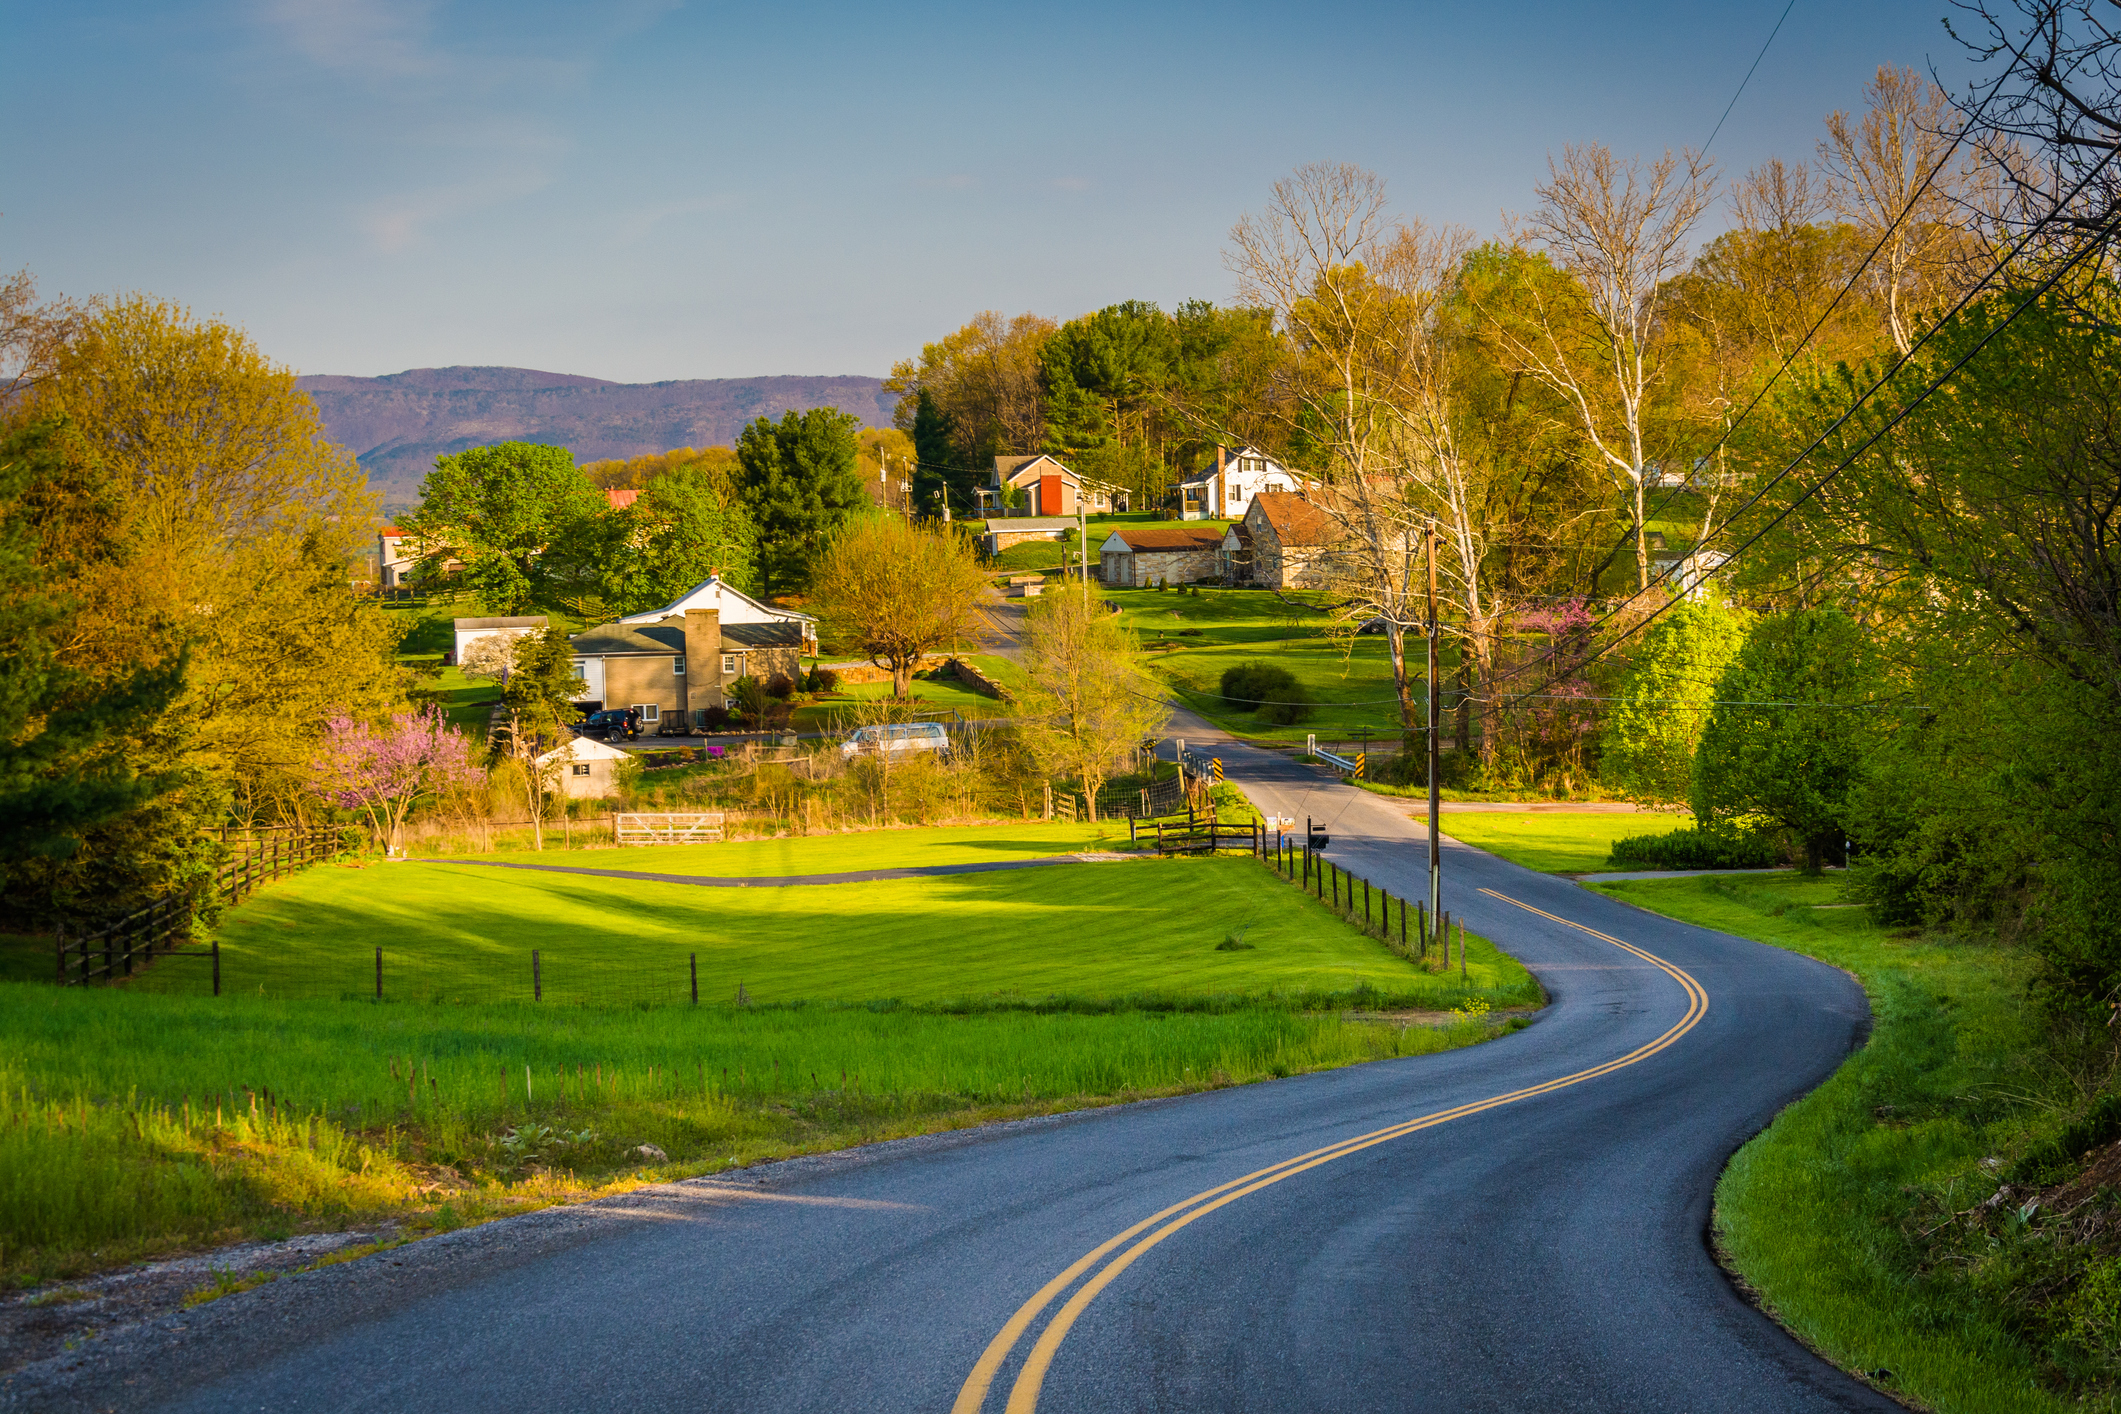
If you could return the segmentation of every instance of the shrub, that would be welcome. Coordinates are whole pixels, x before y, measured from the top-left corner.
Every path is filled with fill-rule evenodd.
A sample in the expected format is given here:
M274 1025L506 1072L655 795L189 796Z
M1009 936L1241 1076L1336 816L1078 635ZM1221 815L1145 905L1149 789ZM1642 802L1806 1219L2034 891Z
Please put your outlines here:
M699 717L699 724L702 729L708 731L717 731L726 730L730 721L730 714L726 708L721 706L712 706L701 710Z
M776 699L785 700L797 690L795 681L785 674L776 673L765 683L765 690L768 695Z
M1261 720L1280 726L1307 720L1313 713L1310 695L1287 669L1263 662L1252 661L1235 665L1224 672L1221 681L1221 695L1229 706L1240 711L1258 711Z
M1615 842L1611 848L1609 862L1619 868L1688 870L1766 868L1780 863L1780 852L1773 840L1758 834L1691 828L1659 834L1628 837Z

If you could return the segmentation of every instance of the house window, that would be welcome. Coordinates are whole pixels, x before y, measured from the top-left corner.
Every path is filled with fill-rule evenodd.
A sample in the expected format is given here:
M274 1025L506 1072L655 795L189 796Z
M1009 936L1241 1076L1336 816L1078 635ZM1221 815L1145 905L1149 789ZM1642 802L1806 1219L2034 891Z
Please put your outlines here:
M572 663L572 670L576 679L586 678L587 659L583 658L573 658Z
M724 654L722 658L722 671L725 676L731 676L737 674L737 657L733 654Z
M684 676L686 672L686 660L684 656L675 656L673 660L673 672L675 676Z
M639 714L641 721L645 724L653 724L659 722L659 705L652 703L647 704L635 704L633 710Z
M571 774L575 776L586 777L591 774L591 766L585 763L576 763L571 765Z

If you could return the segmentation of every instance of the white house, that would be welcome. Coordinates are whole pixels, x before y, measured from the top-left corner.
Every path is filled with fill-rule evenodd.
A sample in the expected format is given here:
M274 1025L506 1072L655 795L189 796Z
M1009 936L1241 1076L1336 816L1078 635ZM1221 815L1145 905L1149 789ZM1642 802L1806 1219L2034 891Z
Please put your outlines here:
M540 768L556 762L561 766L556 785L561 793L574 798L600 798L611 794L615 785L615 773L618 766L630 758L629 753L591 738L574 736L566 744L535 759Z
M764 605L715 576L711 576L678 599L663 607L618 619L619 624L629 626L655 625L674 618L682 623L687 612L693 610L714 610L723 629L737 625L768 624L794 624L800 626L801 653L813 655L817 652L816 620L814 616Z
M380 527L378 534L378 586L385 588L396 588L404 585L411 570L417 564L419 557L412 548L408 547L406 534L396 525L386 524Z
M451 662L461 666L466 660L466 653L470 646L483 638L523 638L542 631L548 626L547 616L464 618L454 619L454 650Z
M1179 483L1181 519L1242 519L1254 496L1263 491L1303 494L1308 485L1306 478L1292 472L1254 446L1245 445L1233 450L1218 445L1215 466Z

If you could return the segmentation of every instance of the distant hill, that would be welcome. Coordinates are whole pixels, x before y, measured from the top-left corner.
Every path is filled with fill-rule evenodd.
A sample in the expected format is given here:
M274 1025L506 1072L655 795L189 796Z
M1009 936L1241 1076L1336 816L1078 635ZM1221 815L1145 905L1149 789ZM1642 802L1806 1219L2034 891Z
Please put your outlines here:
M678 447L730 444L744 425L760 415L778 418L785 411L837 406L871 426L890 426L892 403L877 378L858 376L785 376L624 384L587 377L502 367L448 367L376 377L309 375L298 380L320 409L330 439L351 449L373 485L391 506L410 505L435 456L497 441L518 440L569 447L578 461L624 458Z

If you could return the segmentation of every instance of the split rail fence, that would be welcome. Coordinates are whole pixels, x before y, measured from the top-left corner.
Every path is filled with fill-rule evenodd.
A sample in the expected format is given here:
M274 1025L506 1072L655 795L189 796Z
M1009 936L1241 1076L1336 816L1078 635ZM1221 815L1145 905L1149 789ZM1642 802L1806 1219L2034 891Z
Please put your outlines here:
M60 986L118 982L133 976L156 960L193 959L209 963L213 994L220 995L220 965L218 940L201 947L193 945L192 923L201 900L196 893L170 894L96 931L70 937L62 927L56 941L56 979ZM284 877L334 855L340 847L339 831L327 828L265 827L241 831L223 829L219 837L233 850L204 893L232 905L242 902L264 883Z

